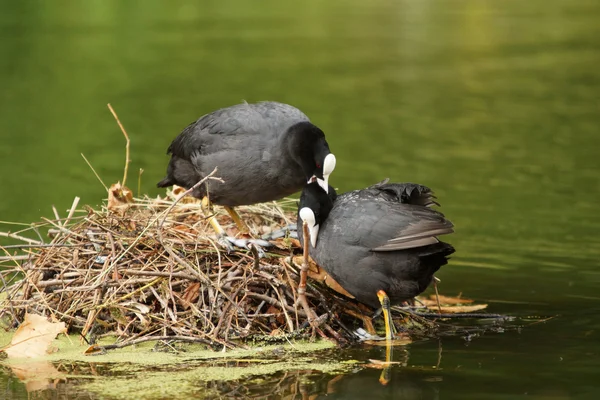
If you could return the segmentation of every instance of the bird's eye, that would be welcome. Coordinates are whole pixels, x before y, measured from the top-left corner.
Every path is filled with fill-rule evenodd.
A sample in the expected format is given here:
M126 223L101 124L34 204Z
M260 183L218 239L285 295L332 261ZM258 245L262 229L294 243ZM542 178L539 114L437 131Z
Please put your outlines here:
M320 163L316 163L316 167L319 168L321 168L321 164Z

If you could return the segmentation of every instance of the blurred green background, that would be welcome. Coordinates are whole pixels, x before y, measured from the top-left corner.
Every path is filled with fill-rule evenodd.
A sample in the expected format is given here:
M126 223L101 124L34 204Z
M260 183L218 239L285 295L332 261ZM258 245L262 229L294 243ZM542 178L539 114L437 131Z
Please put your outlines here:
M98 205L107 195L79 154L84 153L107 185L122 179L125 141L105 104L112 103L131 137L130 187L136 189L138 168L143 168L142 193L161 194L154 184L165 175L168 144L186 125L209 111L244 101L274 100L289 103L303 110L324 132L339 161L331 183L343 191L363 187L387 177L394 181L412 181L430 186L438 195L444 213L455 223L457 232L446 239L458 249L450 264L440 272L443 293L461 293L491 303L491 311L518 314L568 314L599 311L600 255L599 171L600 81L600 5L596 0L482 0L266 1L41 1L0 2L0 220L29 223L51 215L52 204L63 214L77 195L85 204ZM592 332L590 342L578 339L568 353L579 361L600 352L596 321L581 317L579 331ZM527 353L534 361L536 353L553 354L558 339L576 333L563 321L531 339L545 338L546 347ZM590 366L578 370L557 392L575 396L595 367ZM517 355L493 370L508 380L504 391L513 395L508 372L521 364ZM544 362L544 382L560 369ZM501 337L487 345L505 350Z

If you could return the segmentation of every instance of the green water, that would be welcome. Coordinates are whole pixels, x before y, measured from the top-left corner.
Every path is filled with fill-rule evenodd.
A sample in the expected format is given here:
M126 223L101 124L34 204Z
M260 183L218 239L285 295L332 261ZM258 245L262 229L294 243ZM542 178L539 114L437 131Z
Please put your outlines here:
M112 103L131 136L132 159L130 179L134 188L138 169L143 167L142 192L156 194L168 160L165 151L172 138L204 112L243 101L276 100L299 106L325 133L339 161L331 182L342 191L362 187L388 177L396 181L415 181L432 187L458 232L447 239L458 249L450 264L439 273L443 294L460 293L490 304L489 311L519 316L558 316L548 322L473 338L451 337L416 343L394 352L394 358L407 364L392 367L388 386L379 385L379 369L364 369L339 377L315 373L291 377L273 376L246 395L269 393L275 382L290 383L278 394L292 396L288 386L299 385L306 393L331 398L484 399L596 399L600 394L600 323L596 317L600 311L600 214L595 209L600 199L600 3L593 0L453 0L289 2L75 1L27 1L0 2L0 188L0 220L31 222L52 214L53 203L62 214L79 195L84 203L98 205L106 193L79 154L84 153L107 185L122 178L125 142L105 104ZM0 372L0 398L28 398L22 383ZM340 359L383 359L384 349L368 347L335 352Z

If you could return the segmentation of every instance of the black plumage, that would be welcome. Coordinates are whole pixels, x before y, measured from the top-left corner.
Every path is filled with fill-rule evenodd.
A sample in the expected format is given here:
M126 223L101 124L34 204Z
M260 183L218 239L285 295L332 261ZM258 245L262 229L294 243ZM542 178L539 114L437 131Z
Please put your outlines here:
M313 175L326 182L335 165L335 159L331 153L322 130L310 122L307 116L295 107L277 102L261 102L254 104L239 104L209 113L188 126L173 141L167 151L172 156L167 169L167 176L156 185L162 188L176 184L185 188L190 188L217 167L216 176L222 178L224 183L209 180L207 184L199 186L191 195L203 199L208 194L211 203L228 206L246 205L279 199L300 190Z
M313 182L303 189L299 207L298 232L302 243L302 218L306 219L310 226L313 219L304 207L314 212L314 223L318 228L316 247L310 246L310 256L342 286L360 302L376 308L381 307L377 294L379 290L385 291L393 304L411 299L425 290L432 280L434 272L447 263L448 256L455 251L451 245L438 240L437 235L453 233L453 224L445 218L443 214L430 208L437 203L431 190L425 186L408 183L389 183L385 181L364 189L337 195L331 187L328 194Z

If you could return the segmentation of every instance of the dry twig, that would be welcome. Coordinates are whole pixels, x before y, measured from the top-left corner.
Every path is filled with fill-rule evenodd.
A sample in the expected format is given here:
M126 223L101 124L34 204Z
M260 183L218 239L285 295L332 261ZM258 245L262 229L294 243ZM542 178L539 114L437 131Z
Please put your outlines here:
M128 168L131 161L130 156L130 140L128 135L126 131L116 113L112 107L110 103L107 106L115 119L123 134L126 140L126 156L125 160L124 173L122 182L122 186L126 186L126 181L128 173Z

